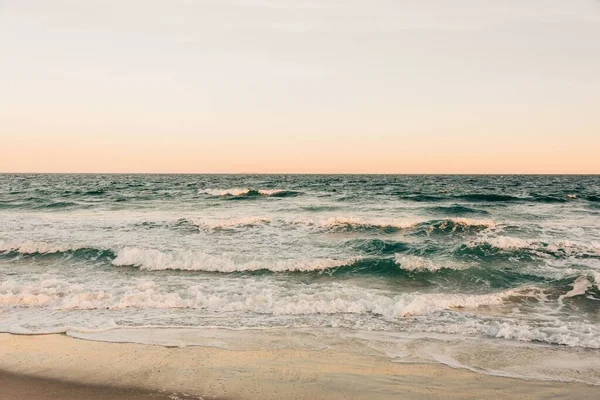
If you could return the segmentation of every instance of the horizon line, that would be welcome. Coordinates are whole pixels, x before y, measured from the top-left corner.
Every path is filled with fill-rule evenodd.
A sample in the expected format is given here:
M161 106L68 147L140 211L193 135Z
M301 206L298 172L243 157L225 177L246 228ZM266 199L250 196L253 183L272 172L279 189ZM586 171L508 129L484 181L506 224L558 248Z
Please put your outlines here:
M380 173L342 172L240 172L0 172L0 175L350 175L377 176L391 175L404 176L507 176L600 176L600 172L592 173L515 173L514 172L508 173L497 172L483 173L415 173L387 172Z

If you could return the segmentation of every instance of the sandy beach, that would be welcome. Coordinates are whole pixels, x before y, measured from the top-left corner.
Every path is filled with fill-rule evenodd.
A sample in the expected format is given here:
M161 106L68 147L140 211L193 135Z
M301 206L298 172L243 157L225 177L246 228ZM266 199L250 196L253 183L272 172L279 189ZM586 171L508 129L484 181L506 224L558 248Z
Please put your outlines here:
M0 386L2 389L1 398L8 399L47 400L72 399L113 400L151 400L174 399L174 395L156 391L145 390L139 389L118 388L107 386L89 385L53 379L47 379L30 376L9 373L0 371ZM198 397L192 396L188 397L181 395L176 395L180 400L191 399L195 399Z
M598 387L584 384L524 380L496 377L434 364L408 364L394 363L384 358L337 351L281 350L258 350L244 351L195 346L179 348L128 343L110 343L81 340L62 335L25 336L0 334L0 379L5 396L12 399L79 398L108 399L186 398L183 394L203 398L262 399L436 399L505 398L509 396L523 399L562 398L597 399Z

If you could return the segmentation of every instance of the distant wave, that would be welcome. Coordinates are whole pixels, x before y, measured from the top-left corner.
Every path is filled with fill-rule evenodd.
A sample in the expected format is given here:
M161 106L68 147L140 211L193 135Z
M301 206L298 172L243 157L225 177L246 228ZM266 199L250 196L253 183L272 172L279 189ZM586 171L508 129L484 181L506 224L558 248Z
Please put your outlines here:
M231 229L249 227L260 227L268 225L278 227L293 227L313 229L335 232L370 232L393 233L404 231L416 234L444 234L478 232L483 230L496 228L496 223L488 219L472 219L459 217L424 221L402 220L387 218L365 218L345 216L317 217L275 218L264 216L242 216L227 218L193 217L179 219L174 226L189 226L206 230Z
M428 234L443 233L455 233L473 231L479 231L496 227L496 223L491 220L482 220L463 218L454 218L439 220L434 220L417 222L413 221L404 221L389 219L365 219L354 217L331 217L322 219L306 218L295 219L292 223L298 225L314 226L320 229L338 231L380 231L386 233L392 233L404 230L410 230L416 233L424 233Z
M271 218L263 217L241 217L237 218L216 219L196 218L189 218L185 220L194 226L203 229L211 230L226 229L230 229L242 227L249 227L269 224L271 222Z
M446 194L448 195L419 194L399 195L401 199L418 202L432 202L455 201L460 200L472 203L500 203L525 202L548 203L565 203L579 198L576 194L558 195L549 195L535 194L527 196L520 196L504 194L490 193L470 193L466 194ZM591 202L600 201L600 197L596 196L585 196L584 199Z
M105 191L101 189L96 189L98 190L90 190L84 193L83 192L83 196L101 196L105 194L106 193Z
M477 209L461 205L456 204L451 206L443 206L433 207L429 210L436 212L448 215L456 215L458 216L468 214L472 214L487 215L490 213L485 210Z
M369 255L394 255L398 253L408 251L411 247L409 243L399 241L378 239L354 239L347 242L346 245Z
M358 231L379 230L390 233L409 228L415 225L415 222L393 220L391 219L364 219L356 217L330 217L326 218L298 218L292 221L291 224L298 225L312 226L320 229L344 231Z
M456 196L454 198L459 198L467 201L478 202L504 202L521 201L525 199L518 197L509 195L499 194L480 194L476 193L474 194L467 194Z
M426 235L439 234L462 233L473 233L496 228L497 224L492 220L485 219L453 218L448 219L427 221L416 225L413 230L415 233L428 234Z
M46 201L39 199L26 199L28 200L8 201L0 201L0 209L20 209L43 210L55 210L75 208L83 208L90 207L90 205L67 201Z
M72 202L54 202L43 205L41 205L34 208L41 209L58 209L75 207L80 206L79 204Z
M408 200L418 202L436 202L441 201L448 200L447 196L425 195L419 194L416 194L412 195L400 195L399 197L405 200Z
M240 188L231 188L229 189L202 189L198 190L198 193L218 197L222 197L230 199L235 199L259 197L294 197L300 195L300 192L281 189L262 189Z

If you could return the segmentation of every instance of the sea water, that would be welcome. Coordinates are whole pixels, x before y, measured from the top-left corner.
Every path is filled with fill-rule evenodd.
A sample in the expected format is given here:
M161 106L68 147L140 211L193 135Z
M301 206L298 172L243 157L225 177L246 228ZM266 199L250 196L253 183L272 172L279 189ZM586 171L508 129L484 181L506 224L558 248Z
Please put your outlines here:
M502 375L600 383L600 176L213 175L0 175L0 331L21 334L62 333L99 340L121 340L173 345L227 343L228 332L241 332L268 347L255 333L268 330L278 335L303 333L316 345L334 346L345 341L356 348L378 352L397 361L436 362Z

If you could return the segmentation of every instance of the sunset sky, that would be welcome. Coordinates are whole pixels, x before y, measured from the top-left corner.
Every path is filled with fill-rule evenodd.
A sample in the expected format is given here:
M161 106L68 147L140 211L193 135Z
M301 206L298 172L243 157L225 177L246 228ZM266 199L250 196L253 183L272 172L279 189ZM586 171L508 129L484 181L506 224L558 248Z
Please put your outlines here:
M600 1L583 0L139 0L0 0L0 172L103 172L400 173L600 173Z

